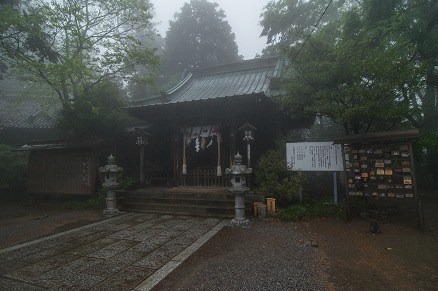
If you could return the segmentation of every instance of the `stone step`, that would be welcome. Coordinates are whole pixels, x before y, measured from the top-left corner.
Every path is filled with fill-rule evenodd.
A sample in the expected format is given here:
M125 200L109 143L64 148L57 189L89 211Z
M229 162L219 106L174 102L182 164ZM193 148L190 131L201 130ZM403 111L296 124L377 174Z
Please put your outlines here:
M152 213L170 214L179 215L201 216L210 217L217 217L230 218L234 217L235 209L234 211L234 206L220 207L215 206L195 205L196 204L188 205L166 204L132 203L127 203L123 202L123 210L126 211L126 210L130 211Z
M212 217L231 218L235 216L235 211L234 207L235 199L234 195L226 188L214 188L188 187L164 188L156 188L140 189L133 191L126 192L121 203L120 209L126 211L169 214L200 216ZM250 216L252 202L248 201L246 203L246 211Z
M207 199L198 198L194 199L193 198L177 197L148 197L132 196L127 197L129 198L124 197L124 201L128 201L130 203L156 204L171 205L192 205L194 204L206 206L213 206L220 207L225 206L234 205L234 200L216 199L207 198Z
M225 201L230 200L234 200L234 196L230 193L224 194L219 193L215 194L193 193L187 193L165 192L145 192L136 191L132 192L126 192L123 197L136 198L141 198L172 199L179 199L202 200L211 200L218 201L220 200Z

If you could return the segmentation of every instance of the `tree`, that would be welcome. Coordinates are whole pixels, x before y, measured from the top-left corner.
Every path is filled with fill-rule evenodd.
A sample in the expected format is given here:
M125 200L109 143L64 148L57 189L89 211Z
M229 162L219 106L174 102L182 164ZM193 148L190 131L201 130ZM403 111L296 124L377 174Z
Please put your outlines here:
M21 80L47 84L57 95L62 103L66 105L80 96L91 87L103 80L109 78L123 80L129 79L132 75L135 65L140 64L150 67L156 67L159 63L153 49L144 47L138 39L134 36L132 32L150 28L151 10L151 5L148 1L138 0L74 0L52 1L37 0L32 2L32 6L2 23L9 28L2 31L2 38L0 44L0 51L3 57L10 65ZM34 41L49 45L44 50L32 51L22 42L25 38L30 45ZM38 37L34 40L31 33L34 26L38 28ZM3 37L4 33L13 37Z
M49 47L48 43L44 41L45 35L40 26L41 19L32 15L28 15L26 12L29 7L28 3L17 0L0 0L0 19L3 19L0 23L0 46L7 43L20 42L22 48L38 56L44 55L49 51ZM0 51L0 79L3 79L8 69L8 63L11 61L1 48ZM13 23L15 27L10 26Z
M160 94L160 87L162 84L162 77L158 76L154 81L150 79L154 74L154 69L152 69L143 65L137 65L131 79L128 83L125 88L128 93L129 99L133 101L143 99L147 96L152 96ZM136 33L137 37L141 42L143 46L148 47L154 48L157 56L162 57L164 48L164 39L158 34L152 38L140 31Z
M300 114L305 107L305 111L325 115L344 126L346 133L350 134L378 130L385 130L398 126L422 128L422 135L417 144L419 153L427 149L424 164L428 164L428 170L422 171L434 177L430 181L437 180L438 174L436 167L438 159L438 129L438 1L434 0L391 1L369 0L361 0L344 10L340 19L325 24L306 40L307 35L288 45L285 51L290 65L283 79L287 93L279 102L293 114ZM287 33L291 26L278 27L278 33Z
M263 53L269 55L277 55L282 47L288 47L301 41L305 35L309 35L312 31L321 27L335 20L339 19L340 13L346 5L344 0L336 0L332 1L322 0L285 0L275 1L271 0L266 6L261 16L260 24L263 28L261 36L266 36L268 46L264 49ZM315 26L322 14L323 16L318 27Z
M238 48L235 40L235 36L225 18L224 10L218 9L218 3L211 3L205 0L191 0L190 3L185 3L180 12L175 14L175 20L170 22L170 27L165 39L165 50L163 58L163 71L168 74L179 72L192 68L215 65L232 62L242 59L238 55Z
M103 80L95 85L87 88L82 94L77 97L74 103L65 104L58 119L58 126L61 130L70 131L75 137L88 136L100 136L111 140L119 133L124 131L131 118L125 109L127 99L125 94L115 83L110 80Z
M415 1L402 2L397 8L399 21L395 24L395 28L399 33L401 38L409 42L415 49L415 54L412 58L412 62L415 62L420 69L418 73L422 77L422 82L414 88L414 92L409 92L412 94L406 94L406 98L409 98L413 106L417 109L416 114L409 117L409 119L415 127L434 131L438 131L438 31L438 1L432 0L413 0Z
M321 114L344 126L346 134L356 134L371 131L389 130L401 124L410 113L411 106L402 93L417 82L416 66L408 61L415 54L413 46L395 37L391 21L396 11L392 8L386 8L386 2L366 1L344 13L341 18L326 25L308 39L306 43L300 41L286 50L288 60L291 65L283 80L287 94L278 100L281 104L295 114L304 107L307 113Z

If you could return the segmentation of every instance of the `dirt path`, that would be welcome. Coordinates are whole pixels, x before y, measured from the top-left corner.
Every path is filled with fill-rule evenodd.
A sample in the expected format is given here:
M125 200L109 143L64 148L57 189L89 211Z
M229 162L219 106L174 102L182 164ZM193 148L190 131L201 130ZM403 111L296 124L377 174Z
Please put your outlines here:
M10 203L3 203L0 207L0 249L23 243L29 241L89 224L104 219L102 211L92 210L64 210L60 205L55 203L45 204L32 204L22 203L18 204Z
M329 279L338 290L438 290L438 238L436 234L422 232L417 229L392 223L379 223L382 234L372 234L369 230L369 220L356 220L350 223L346 223L331 219L321 219L308 222L295 223L296 230L311 239L316 240L328 259L328 269Z

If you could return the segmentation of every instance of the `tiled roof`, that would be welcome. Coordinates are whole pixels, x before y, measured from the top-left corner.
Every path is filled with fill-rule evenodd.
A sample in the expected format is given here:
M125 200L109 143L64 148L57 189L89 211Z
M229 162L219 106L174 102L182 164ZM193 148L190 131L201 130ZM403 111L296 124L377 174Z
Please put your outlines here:
M25 87L25 84L14 79L5 79L0 81L0 130L4 128L46 129L55 127L56 118L61 109L61 105L59 103L53 104L53 102L49 103L22 95Z
M8 99L0 99L0 129L5 128L54 128L56 120L56 116L60 109L60 106L43 106L38 100L12 100Z
M92 148L100 146L104 144L105 140L101 138L95 137L90 138L86 138L71 140L51 140L33 141L21 147L19 150L27 151L38 150L43 150L64 149L87 148Z
M238 96L257 94L263 93L267 96L273 95L272 78L278 75L281 69L281 60L275 56L270 58L262 58L250 60L229 64L194 70L180 83L176 86L158 96L146 99L142 102L133 103L130 107L136 107L190 102L228 97L238 98Z

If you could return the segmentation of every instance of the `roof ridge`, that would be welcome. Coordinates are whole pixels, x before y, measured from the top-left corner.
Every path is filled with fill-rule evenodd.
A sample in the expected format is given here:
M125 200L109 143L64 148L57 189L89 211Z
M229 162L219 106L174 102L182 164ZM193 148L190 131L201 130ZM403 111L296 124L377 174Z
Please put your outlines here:
M270 66L275 66L279 59L278 55L272 57L260 58L256 58L248 60L244 60L242 61L211 66L193 69L192 72L195 76L200 75L206 76L209 75L226 73L238 71L243 71L259 69L264 68Z

